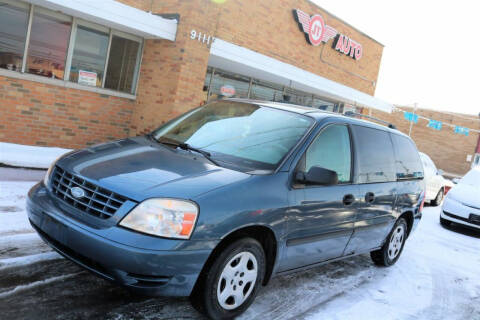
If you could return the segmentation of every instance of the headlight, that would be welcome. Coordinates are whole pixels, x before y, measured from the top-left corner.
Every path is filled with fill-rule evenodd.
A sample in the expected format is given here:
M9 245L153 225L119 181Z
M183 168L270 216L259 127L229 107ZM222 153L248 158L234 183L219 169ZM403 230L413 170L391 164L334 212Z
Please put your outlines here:
M58 161L59 160L64 157L74 152L76 150L71 150L73 151L68 152L57 157L52 163L48 169L45 176L43 180L44 184L48 189L49 186L50 180L53 169Z
M50 166L47 171L45 176L43 180L45 186L48 187L50 180L50 176L55 165L56 161L54 161Z
M119 224L123 227L148 234L170 238L189 239L193 230L198 214L198 209L197 205L190 201L171 199L162 199L158 198L145 200L132 210Z
M59 159L63 157L63 155L60 156L54 160L48 169L45 176L43 180L45 186L48 188L49 186L51 174L53 170L54 166L55 168L56 163Z

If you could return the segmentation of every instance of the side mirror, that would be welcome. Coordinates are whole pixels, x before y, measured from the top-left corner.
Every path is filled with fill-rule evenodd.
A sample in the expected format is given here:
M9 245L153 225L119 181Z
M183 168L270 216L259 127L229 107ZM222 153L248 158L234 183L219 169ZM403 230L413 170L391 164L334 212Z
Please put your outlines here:
M437 175L442 175L443 176L444 175L444 171L442 169L438 169L437 171Z
M333 185L338 184L338 174L334 171L317 166L312 166L307 173L301 172L297 172L296 179L297 181L309 184L326 185Z

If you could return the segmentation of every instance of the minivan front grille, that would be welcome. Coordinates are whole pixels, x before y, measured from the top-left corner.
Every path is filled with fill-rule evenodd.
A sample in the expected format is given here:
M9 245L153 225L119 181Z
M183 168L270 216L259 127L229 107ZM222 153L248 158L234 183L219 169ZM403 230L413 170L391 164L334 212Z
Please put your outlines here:
M114 215L127 199L111 191L93 184L84 179L70 173L57 166L55 166L50 180L53 194L64 202L86 213L102 219L106 219ZM75 197L72 193L72 188L77 187L83 190L83 195Z

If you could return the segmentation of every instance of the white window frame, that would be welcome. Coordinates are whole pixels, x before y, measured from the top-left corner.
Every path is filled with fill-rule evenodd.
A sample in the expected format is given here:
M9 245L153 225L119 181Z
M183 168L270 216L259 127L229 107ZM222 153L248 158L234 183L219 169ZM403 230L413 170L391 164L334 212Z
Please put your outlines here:
M97 88L104 88L104 83L106 75L106 70L108 62L111 40L111 29L107 27L94 23L74 17L74 19L72 26L72 33L70 38L68 54L67 55L67 64L68 68L65 73L64 81L70 81L71 65L75 48L78 26L83 27L102 32L109 36L109 41L106 56L105 58L104 75L102 79L102 84L100 87L94 86Z
M106 93L113 92L118 93L112 95L125 96L135 96L138 89L138 81L140 74L140 69L143 57L145 42L143 38L135 35L116 30L88 21L34 5L12 0L2 0L3 3L28 10L28 19L21 71L8 71L1 69L0 72L12 75L16 73L25 74L21 78L27 78L35 81L52 83L58 83L58 81L68 82L76 85L74 86L65 83L63 86L67 87L84 88L91 91L98 91L99 88ZM47 79L43 77L27 73L27 64L33 19L36 12L59 19L66 21L71 22L71 32L68 44L65 60L65 68L63 80L55 80ZM78 27L80 25L92 29L107 33L109 37L108 47L105 59L105 63L104 74L101 87L96 87L79 84L70 81L71 64L72 62ZM105 88L105 83L107 75L110 52L113 36L116 36L137 42L139 46L137 54L132 86L132 92L126 92L118 90Z
M144 39L140 37L133 35L120 31L112 29L110 35L109 44L107 52L107 57L105 69L104 73L105 75L103 79L102 87L104 87L107 76L108 69L108 65L110 54L110 50L112 42L113 36L117 36L118 37L127 39L138 43L139 47L137 53L136 63L134 71L134 75L132 81L132 94L136 94L138 87L138 80L140 71L140 67L143 55L144 43ZM115 89L110 89L113 90ZM118 91L120 90L115 90Z

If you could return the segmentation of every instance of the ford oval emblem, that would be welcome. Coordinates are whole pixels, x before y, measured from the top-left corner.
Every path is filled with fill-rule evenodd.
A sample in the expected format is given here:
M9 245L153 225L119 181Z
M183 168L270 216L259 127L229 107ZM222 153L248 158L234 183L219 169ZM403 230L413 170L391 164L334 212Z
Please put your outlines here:
M76 199L83 198L85 196L85 192L82 188L78 187L72 187L70 191L70 192L74 198L78 198Z

